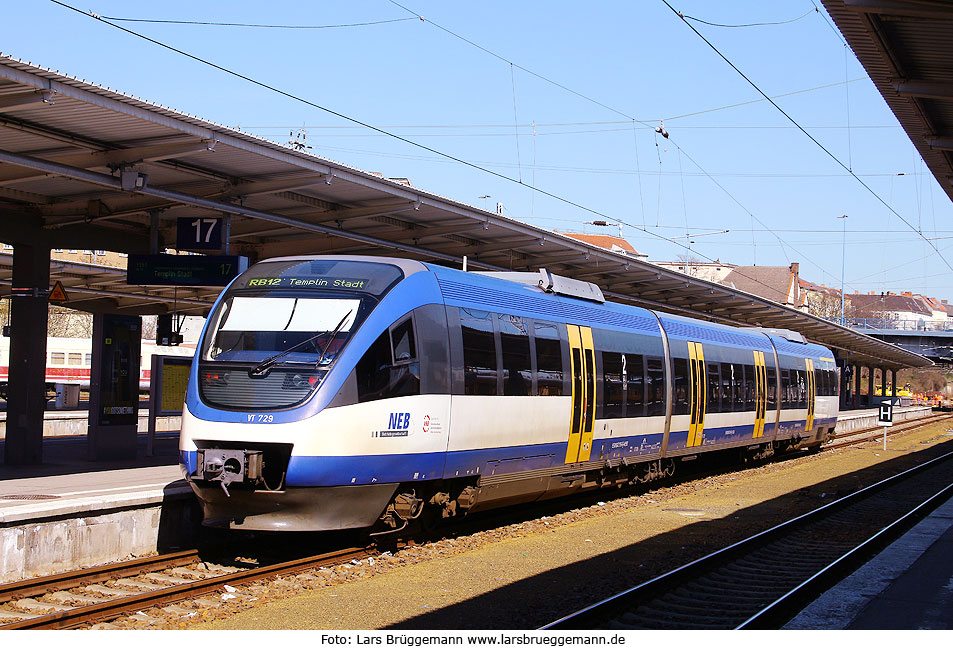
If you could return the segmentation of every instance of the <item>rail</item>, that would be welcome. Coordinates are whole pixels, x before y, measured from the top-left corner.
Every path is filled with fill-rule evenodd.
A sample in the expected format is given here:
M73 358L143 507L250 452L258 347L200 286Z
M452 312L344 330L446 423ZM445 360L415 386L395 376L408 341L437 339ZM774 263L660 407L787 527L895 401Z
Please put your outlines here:
M697 628L713 629L764 628L780 626L813 596L836 584L848 571L860 566L873 550L883 547L925 513L953 495L953 485L948 484L953 452L945 454L776 526L548 624L540 629L580 629L609 628L632 629ZM887 525L875 525L877 518L884 518ZM915 496L919 496L912 509L908 506Z

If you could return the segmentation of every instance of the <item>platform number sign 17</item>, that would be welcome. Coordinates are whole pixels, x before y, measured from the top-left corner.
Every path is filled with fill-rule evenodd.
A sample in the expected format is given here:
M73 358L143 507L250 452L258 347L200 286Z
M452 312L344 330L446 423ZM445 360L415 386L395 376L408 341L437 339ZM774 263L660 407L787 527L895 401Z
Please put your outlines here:
M222 243L223 218L187 217L177 219L177 249L191 251L221 251Z

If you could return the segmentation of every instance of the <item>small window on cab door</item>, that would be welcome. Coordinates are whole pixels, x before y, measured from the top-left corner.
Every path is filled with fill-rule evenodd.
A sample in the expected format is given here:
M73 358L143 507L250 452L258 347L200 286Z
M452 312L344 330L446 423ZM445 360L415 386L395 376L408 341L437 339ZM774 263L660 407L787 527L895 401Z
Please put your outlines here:
M420 394L420 373L412 318L407 318L383 333L363 356L358 364L356 372L359 402L363 402L405 396Z
M393 344L393 356L395 365L408 362L417 358L413 327L413 323L411 319L406 319L391 330L391 337Z

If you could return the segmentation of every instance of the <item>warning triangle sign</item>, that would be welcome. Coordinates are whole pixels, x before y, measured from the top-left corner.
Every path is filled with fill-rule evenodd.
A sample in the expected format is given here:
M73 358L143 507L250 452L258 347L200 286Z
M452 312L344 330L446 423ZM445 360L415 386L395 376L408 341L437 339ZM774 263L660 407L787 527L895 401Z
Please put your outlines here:
M64 303L68 301L68 296L61 282L57 280L50 292L49 301L55 303Z

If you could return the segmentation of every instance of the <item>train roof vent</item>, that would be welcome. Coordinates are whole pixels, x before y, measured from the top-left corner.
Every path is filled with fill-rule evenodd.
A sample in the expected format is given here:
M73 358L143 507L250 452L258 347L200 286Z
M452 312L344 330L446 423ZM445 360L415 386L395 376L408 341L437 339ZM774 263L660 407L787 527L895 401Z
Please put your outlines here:
M758 332L779 337L792 342L804 344L808 343L807 339L800 333L787 329L767 328L749 327L741 329L744 330Z
M549 273L544 267L537 272L474 272L482 275L506 280L536 287L548 293L578 298L599 303L605 303L604 295L598 285Z

